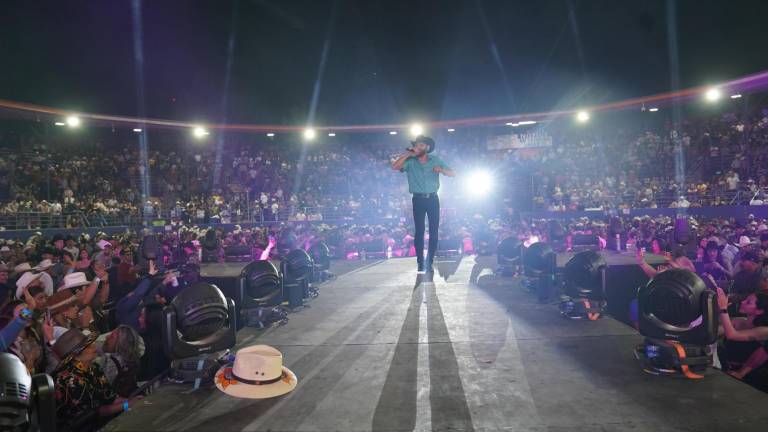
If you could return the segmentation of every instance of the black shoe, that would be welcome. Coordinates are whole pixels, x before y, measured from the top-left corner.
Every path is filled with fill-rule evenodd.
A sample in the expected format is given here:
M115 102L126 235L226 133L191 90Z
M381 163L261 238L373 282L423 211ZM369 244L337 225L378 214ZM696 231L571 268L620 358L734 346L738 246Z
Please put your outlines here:
M425 271L424 264L422 263L418 263L418 268L417 273L424 273Z

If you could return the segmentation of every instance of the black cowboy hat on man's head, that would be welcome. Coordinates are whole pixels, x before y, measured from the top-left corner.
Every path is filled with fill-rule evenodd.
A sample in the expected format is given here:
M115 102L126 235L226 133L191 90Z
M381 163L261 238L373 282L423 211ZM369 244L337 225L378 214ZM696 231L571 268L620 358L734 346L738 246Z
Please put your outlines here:
M430 137L422 135L418 135L412 142L411 140L411 145L414 146L419 143L423 143L427 145L429 148L427 152L427 153L431 153L434 151L435 147L435 141Z

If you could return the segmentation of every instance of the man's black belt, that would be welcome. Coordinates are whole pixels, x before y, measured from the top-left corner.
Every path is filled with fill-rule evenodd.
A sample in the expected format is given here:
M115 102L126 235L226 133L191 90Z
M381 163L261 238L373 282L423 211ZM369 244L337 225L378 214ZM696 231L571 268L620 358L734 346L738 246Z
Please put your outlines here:
M413 197L416 198L434 198L438 197L438 194L436 193L413 193Z

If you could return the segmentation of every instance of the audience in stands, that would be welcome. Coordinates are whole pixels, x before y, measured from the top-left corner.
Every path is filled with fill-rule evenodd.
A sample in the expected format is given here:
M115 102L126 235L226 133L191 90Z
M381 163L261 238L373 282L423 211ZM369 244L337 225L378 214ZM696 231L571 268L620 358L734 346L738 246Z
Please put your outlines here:
M92 428L136 403L130 397L141 384L168 369L161 338L162 310L188 283L168 268L223 260L229 250L247 251L254 260L278 257L293 248L307 249L322 240L337 259L357 259L414 256L412 229L399 221L409 211L402 180L384 168L390 153L382 146L365 149L350 146L308 153L303 161L276 146L258 150L244 146L225 155L219 166L211 151L150 151L148 171L142 170L137 150L122 149L99 158L74 152L63 154L38 147L33 154L5 153L0 156L0 225L8 229L121 224L160 219L172 228L158 234L162 249L156 263L140 257L141 234L129 232L111 236L104 233L45 237L39 232L28 238L6 238L0 242L0 350L15 353L32 373L47 372L54 376L61 427L77 431ZM542 209L556 210L645 208L767 203L763 190L768 184L768 118L742 119L726 115L721 118L689 121L680 133L672 131L618 132L608 136L585 133L554 137L552 146L528 151L477 152L470 161L458 144L439 148L446 158L506 169L512 179L533 180L532 200ZM768 339L768 265L768 223L752 216L744 220L687 218L686 242L680 242L679 223L670 217L615 217L606 225L602 217L563 221L558 231L550 221L526 219L512 209L513 186L499 202L500 220L447 214L440 241L466 253L491 254L499 240L513 236L527 243L553 240L571 249L574 236L595 235L601 248L609 247L618 235L621 246L635 252L644 271L651 277L658 271L645 263L645 252L666 256L668 267L686 268L717 280L720 306L735 316L723 315L723 369L759 388L766 387L768 354L761 344ZM674 158L681 148L690 171L684 187L674 175ZM266 226L226 227L218 224L237 221L271 222ZM150 177L148 196L140 192L145 177ZM213 223L210 233L195 226Z

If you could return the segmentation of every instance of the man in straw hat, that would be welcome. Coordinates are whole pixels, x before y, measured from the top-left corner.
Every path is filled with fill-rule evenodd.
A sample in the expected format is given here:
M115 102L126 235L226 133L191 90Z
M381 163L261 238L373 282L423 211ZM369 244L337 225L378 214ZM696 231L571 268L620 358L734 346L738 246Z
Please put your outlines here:
M101 369L95 362L97 355L97 350L94 344L98 335L94 333L87 336L77 329L71 329L62 335L53 346L53 352L59 360L55 381L57 409L57 418L67 430L67 423L77 419L81 419L90 413L94 413L101 417L108 417L121 412L126 411L137 404L139 398L127 399L118 397L110 385L108 380ZM96 429L95 424L90 427L84 426L78 426L78 430Z

